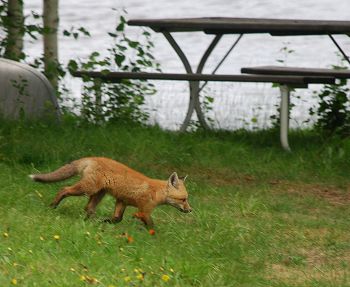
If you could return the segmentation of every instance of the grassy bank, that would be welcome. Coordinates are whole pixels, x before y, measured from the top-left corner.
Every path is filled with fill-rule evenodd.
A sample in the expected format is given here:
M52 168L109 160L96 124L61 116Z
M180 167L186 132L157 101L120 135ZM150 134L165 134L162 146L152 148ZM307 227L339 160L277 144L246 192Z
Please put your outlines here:
M350 140L325 140L310 132L291 133L292 154L281 150L275 131L249 132L218 132L183 134L162 131L156 128L145 128L128 126L78 127L72 124L64 124L60 127L39 125L31 126L2 124L0 131L0 286L88 286L92 285L101 286L350 286L350 210L349 179ZM184 215L171 207L163 206L156 209L153 215L157 232L153 237L130 215L136 210L128 208L123 221L115 226L100 222L110 216L113 210L113 200L107 196L99 207L95 219L85 220L84 208L86 198L68 198L55 211L47 208L58 189L68 183L45 185L31 182L26 174L52 170L71 160L91 155L112 157L152 177L166 179L174 171L189 175L187 186L193 213Z

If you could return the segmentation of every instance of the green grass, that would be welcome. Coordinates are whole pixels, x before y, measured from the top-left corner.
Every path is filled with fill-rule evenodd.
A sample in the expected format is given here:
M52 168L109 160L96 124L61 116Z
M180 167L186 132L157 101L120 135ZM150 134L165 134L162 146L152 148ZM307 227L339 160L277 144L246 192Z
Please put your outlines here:
M309 131L291 133L292 153L286 153L279 147L278 134L274 131L248 132L200 132L184 134L163 131L159 129L120 125L103 127L81 126L65 123L58 127L49 125L13 125L2 122L0 132L0 286L67 286L350 286L350 197L349 193L350 139L324 139ZM87 198L67 198L55 211L48 207L58 189L74 180L53 184L32 183L26 175L30 173L50 171L74 159L91 155L112 157L149 176L165 179L174 171L189 175L187 187L193 212L186 215L169 206L158 207L153 214L156 233L153 237L131 215L136 209L128 208L122 222L116 225L101 223L104 218L111 216L114 204L112 198L106 197L100 205L94 219L86 220L83 209ZM171 278L166 282L162 278L165 274ZM127 236L131 236L133 241L128 243Z

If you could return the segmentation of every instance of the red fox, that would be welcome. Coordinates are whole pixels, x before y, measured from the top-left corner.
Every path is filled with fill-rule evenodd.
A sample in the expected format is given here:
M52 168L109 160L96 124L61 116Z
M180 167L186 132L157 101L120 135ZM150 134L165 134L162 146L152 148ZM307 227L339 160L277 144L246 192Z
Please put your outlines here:
M98 157L86 157L69 163L50 173L29 175L34 181L50 183L64 180L78 174L82 175L80 181L73 185L65 187L59 191L51 205L54 209L58 206L62 199L69 196L80 196L85 195L89 197L88 203L85 208L88 217L94 214L97 206L105 195L107 193L115 197L116 200L113 218L106 221L114 223L121 222L126 207L130 205L138 208L139 211L136 216L143 221L146 226L153 227L153 221L151 217L151 213L155 207L161 204L167 204L175 207L181 211L187 213L192 211L188 201L188 194L184 184L186 177L180 179L176 172L172 173L168 180L162 180L152 179L130 168L123 164L108 158Z

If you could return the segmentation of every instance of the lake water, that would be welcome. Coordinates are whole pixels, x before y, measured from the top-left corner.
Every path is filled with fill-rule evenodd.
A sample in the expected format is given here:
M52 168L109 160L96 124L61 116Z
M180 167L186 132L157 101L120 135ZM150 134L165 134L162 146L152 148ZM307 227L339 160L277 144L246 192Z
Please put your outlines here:
M292 1L272 0L180 0L176 1L154 0L132 0L112 1L78 0L72 1L60 0L60 28L66 29L72 26L77 28L83 26L91 32L92 38L81 38L77 41L62 37L59 44L60 50L60 60L64 62L73 58L83 58L93 51L104 52L112 44L107 32L113 30L117 21L116 13L111 8L126 9L128 13L127 18L174 18L215 16L228 17L291 18L302 19L349 20L350 0L296 0ZM297 66L323 67L327 68L340 63L336 48L327 36L273 37L267 34L261 35L245 35L236 48L216 73L239 73L241 67L258 65L277 64L277 59L282 59L286 65ZM213 109L208 116L213 119L216 127L225 129L250 128L264 128L270 125L270 115L276 113L276 106L279 102L279 90L268 84L240 83L209 83L205 94L215 97ZM150 121L168 129L177 129L185 117L188 103L188 85L183 82L155 82L158 91L156 95L147 98L146 108L150 111L151 117ZM212 38L204 33L176 33L174 35L195 69L200 58ZM316 85L307 90L297 90L292 100L295 105L292 111L291 127L302 127L306 126L305 120L310 118L307 110L317 102L312 92L321 88ZM171 47L161 34L152 33L155 46L154 54L164 72L184 72L184 68ZM204 72L211 73L236 36L227 34L221 41L207 62ZM25 46L27 52L34 57L42 54L42 44L38 42L33 43L28 40ZM81 90L81 80L69 78L66 82L74 97L79 97ZM42 11L42 0L24 1L27 13L31 10ZM335 37L349 55L350 52L350 37L340 35ZM140 33L140 28L130 27L126 32L137 38ZM280 50L285 47L295 52L287 54Z

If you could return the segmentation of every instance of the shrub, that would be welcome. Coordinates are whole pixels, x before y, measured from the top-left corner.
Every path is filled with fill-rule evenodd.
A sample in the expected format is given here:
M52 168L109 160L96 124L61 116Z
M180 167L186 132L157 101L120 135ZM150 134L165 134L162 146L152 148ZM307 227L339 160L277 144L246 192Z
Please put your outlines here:
M350 136L350 113L349 96L350 98L349 90L346 79L340 79L336 84L332 85L325 85L321 91L316 95L319 99L319 103L317 107L310 109L310 115L317 115L317 119L315 123L315 128L320 132L326 135L330 135L335 134L343 136ZM341 69L344 67L333 67L336 69Z
M150 95L155 93L154 85L144 80L123 80L119 83L105 83L98 79L94 79L87 77L83 77L84 86L83 88L81 114L83 119L96 123L110 121L129 121L142 123L148 119L148 112L142 109L146 95ZM111 70L125 71L134 72L145 71L151 69L160 71L159 65L154 59L152 53L153 44L148 31L143 30L140 38L136 41L127 37L125 33L125 27L126 21L124 17L120 16L120 21L117 25L113 33L108 33L115 43L112 47L108 49L108 55L103 57L99 52L92 52L86 61L79 61L71 60L69 63L69 68L71 72L78 70L91 71L96 69L107 72Z

